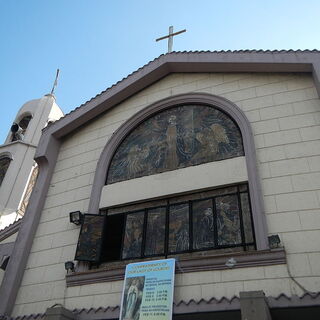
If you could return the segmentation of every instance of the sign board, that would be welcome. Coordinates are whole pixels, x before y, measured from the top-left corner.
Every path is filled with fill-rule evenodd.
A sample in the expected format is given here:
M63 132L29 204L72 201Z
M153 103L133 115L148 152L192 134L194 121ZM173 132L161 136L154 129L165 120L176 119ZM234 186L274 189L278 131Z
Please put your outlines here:
M173 293L175 266L175 259L164 259L162 260L157 260L128 264L126 268L124 284L122 296L120 315L120 320L172 320Z

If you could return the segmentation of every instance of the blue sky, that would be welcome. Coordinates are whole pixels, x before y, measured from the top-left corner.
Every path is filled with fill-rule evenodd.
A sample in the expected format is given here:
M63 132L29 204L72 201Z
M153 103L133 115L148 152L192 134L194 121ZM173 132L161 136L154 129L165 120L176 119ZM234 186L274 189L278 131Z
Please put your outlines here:
M56 90L57 104L67 113L95 95L167 50L167 41L154 42L155 39L166 34L169 26L173 25L175 31L186 28L187 32L174 38L174 50L227 50L250 49L320 49L319 27L320 0L270 0L266 1L252 0L164 0L160 1L142 0L0 0L0 39L1 43L0 58L0 144L3 142L16 113L23 103L42 96L50 91L54 80L56 69L60 67L60 79Z

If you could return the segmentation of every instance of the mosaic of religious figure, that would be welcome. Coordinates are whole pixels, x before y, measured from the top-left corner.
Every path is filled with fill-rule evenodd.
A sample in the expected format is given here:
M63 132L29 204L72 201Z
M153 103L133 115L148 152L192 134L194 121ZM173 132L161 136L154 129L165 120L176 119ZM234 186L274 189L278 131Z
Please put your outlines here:
M149 256L164 253L165 230L166 212L166 207L160 207L162 208L150 209L148 212L146 236L145 255Z
M241 156L244 155L241 134L239 129L232 119L221 111L213 107L201 105L197 106L193 105L186 105L173 108L163 111L148 119L133 130L125 139L115 153L110 165L107 180L108 184L186 167L194 165Z
M76 256L75 260L92 261L98 261L101 247L101 242L103 230L102 226L104 225L105 216L99 215L84 215L84 220L82 224L81 230L78 243Z
M204 200L193 203L193 228L194 238L193 245L194 249L201 249L215 246L214 245L214 221L213 216L212 199L208 200Z
M218 245L227 245L240 244L241 242L240 219L238 205L237 197L235 196L230 196L220 197L216 199L217 216L218 236Z
M133 277L131 278L127 278L125 285L123 304L122 314L121 315L120 320L138 320L140 317L140 310L143 294L144 285L145 281L145 277Z
M123 259L128 258L132 258L139 257L141 254L142 237L143 231L144 215L144 211L140 212L134 213L127 215L126 222L125 232L123 246L122 257Z
M169 213L169 252L172 253L185 251L189 249L189 204L188 203L175 205L170 206Z

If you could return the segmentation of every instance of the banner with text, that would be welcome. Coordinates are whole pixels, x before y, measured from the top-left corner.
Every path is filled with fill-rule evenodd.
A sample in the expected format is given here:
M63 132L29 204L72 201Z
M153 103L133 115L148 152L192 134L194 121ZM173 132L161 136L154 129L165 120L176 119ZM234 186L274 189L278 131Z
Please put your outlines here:
M174 285L175 263L175 259L165 259L163 260L159 260L143 262L128 264L126 268L124 284L122 296L120 315L120 320L172 320L173 293Z

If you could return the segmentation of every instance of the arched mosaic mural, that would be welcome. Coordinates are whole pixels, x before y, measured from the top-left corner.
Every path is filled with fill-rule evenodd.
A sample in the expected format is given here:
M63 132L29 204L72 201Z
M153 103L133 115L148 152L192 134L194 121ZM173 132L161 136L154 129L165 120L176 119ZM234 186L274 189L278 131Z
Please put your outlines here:
M109 168L107 180L107 184L109 184L131 179L186 167L240 156L244 155L241 133L234 121L228 115L214 107L202 105L184 105L168 109L157 114L148 119L135 128L124 140L116 151Z

